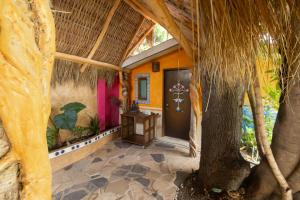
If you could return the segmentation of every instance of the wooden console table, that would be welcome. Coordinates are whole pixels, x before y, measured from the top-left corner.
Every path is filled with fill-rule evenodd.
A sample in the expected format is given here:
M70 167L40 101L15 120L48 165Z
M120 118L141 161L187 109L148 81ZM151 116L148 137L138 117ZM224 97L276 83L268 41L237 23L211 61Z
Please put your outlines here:
M141 112L134 113L132 112L126 112L128 113L121 114L121 123L122 131L121 129L122 136L122 140L135 144L144 146L144 147L149 145L152 141L154 139L155 133L155 119L157 114L152 113L149 115L147 115Z

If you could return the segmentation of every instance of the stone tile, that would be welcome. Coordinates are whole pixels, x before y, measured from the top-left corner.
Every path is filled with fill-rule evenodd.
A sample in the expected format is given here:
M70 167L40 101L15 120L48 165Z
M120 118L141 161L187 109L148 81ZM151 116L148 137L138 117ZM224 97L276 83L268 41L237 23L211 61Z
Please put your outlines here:
M60 192L52 196L53 200L61 200L62 194L63 196L63 191Z
M160 163L164 161L165 161L165 159L164 154L151 154L152 157L154 161L158 162L156 163Z
M164 191L163 196L164 194L164 199L167 200L174 200L175 196L176 196L177 188L178 187L174 186L168 189L169 190Z
M164 199L161 195L156 192L152 194L157 200L164 200Z
M75 191L80 189L84 189L90 192L92 192L98 189L97 188L94 184L93 184L89 182L85 182L80 184L74 185L73 186L69 188L64 190L65 195L66 194L70 192L71 191Z
M125 155L119 155L121 156L117 157L121 159L125 157Z
M90 181L90 183L92 183L99 188L101 188L107 185L108 183L108 182L107 178L101 177L102 178L97 178Z
M171 169L170 171L168 164L165 163L161 163L159 167L160 167L160 172L164 174L168 174L171 173Z
M126 170L119 169L117 170L112 173L112 175L117 176L124 176L129 172Z
M97 157L93 159L92 163L102 162L101 161L103 160L99 157Z
M125 192L127 192L129 188L129 184L128 181L124 180L125 179L121 179L119 180L108 184L105 190L105 192L111 192L122 196L123 195L127 193Z
M132 169L131 171L135 173L137 173L145 175L147 171L148 173L149 169L149 168L139 164L135 164Z
M102 148L91 155L65 168L53 174L53 199L56 200L54 196L58 196L63 193L61 200L65 197L70 198L77 193L78 195L73 199L79 198L93 200L98 200L102 199L107 200L130 200L155 200L163 198L165 200L173 200L176 193L176 187L184 177L181 171L190 173L192 169L197 169L199 165L198 159L190 159L188 156L188 149L181 148L176 145L173 146L159 141L156 141L145 149L138 146L124 143L120 139L107 144ZM85 192L86 196L82 197Z
M176 178L175 174L166 174L161 176L157 179L171 183L172 185L176 185L174 183L175 178Z
M146 178L140 177L138 178L136 178L135 181L139 182L141 184L145 187L148 187L150 184L150 180Z
M117 147L122 149L123 148L128 148L132 146L132 144L125 142L119 141L115 141L114 143L116 147L117 145Z
M87 194L87 192L83 190L77 190L79 191L75 191L66 195L67 196L64 196L63 200L80 200L84 198Z
M110 192L106 192L99 194L99 196L94 200L117 200L119 198L118 195Z
M144 187L139 183L134 181L135 182L131 182L129 186L130 187L130 191L132 192L133 199L136 200L142 200L151 199L155 199L152 195L147 193L147 192L144 191Z
M154 181L152 185L152 188L156 191L164 191L173 186L171 185L174 184L167 181L159 179L158 179Z
M130 173L129 174L128 173L126 177L129 178L138 178L144 176L140 174Z
M112 150L113 149L106 149L106 150L109 154Z
M72 164L67 166L63 169L67 171L69 170L74 166Z
M123 165L119 168L121 168L125 170L129 170L127 171L132 170L130 169L134 166L130 165Z
M149 179L154 179L154 180L161 176L161 173L160 173L156 171L153 171L151 168L151 171L147 172L146 177L151 178Z

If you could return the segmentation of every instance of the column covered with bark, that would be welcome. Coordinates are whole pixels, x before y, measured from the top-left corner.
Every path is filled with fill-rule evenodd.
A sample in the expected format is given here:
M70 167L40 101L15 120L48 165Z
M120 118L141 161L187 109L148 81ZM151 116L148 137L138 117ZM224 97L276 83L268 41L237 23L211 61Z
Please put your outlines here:
M16 1L0 0L0 25L1 29L0 34L0 118L10 145L9 151L1 155L0 166L0 184L5 177L10 181L14 182L16 178L14 171L13 176L7 177L4 171L10 167L19 166L20 172L20 182L21 186L20 199L41 200L51 200L51 169L48 157L48 151L46 139L46 129L51 108L50 103L50 82L55 49L55 32L53 19L49 5L49 1L45 0L35 0L31 1L23 0ZM11 199L19 198L15 196ZM3 189L3 184L0 188Z

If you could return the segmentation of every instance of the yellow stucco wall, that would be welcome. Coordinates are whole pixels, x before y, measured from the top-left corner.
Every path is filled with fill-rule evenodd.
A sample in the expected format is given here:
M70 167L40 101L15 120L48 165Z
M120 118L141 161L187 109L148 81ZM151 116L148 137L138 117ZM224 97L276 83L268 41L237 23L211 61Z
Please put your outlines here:
M179 59L179 66L182 68L191 68L192 66L192 60L186 55L184 51L175 51L171 53L163 56L154 60L153 61L156 61L160 62L160 71L158 72L152 72L152 61L150 61L146 63L131 70L130 77L130 95L131 103L135 98L135 78L137 74L144 73L149 73L150 75L150 104L140 104L140 106L144 106L161 109L162 108L163 96L163 72L166 68L167 69L177 68L178 64L178 57Z
M135 78L137 74L144 73L150 73L150 104L139 104L142 106L162 109L163 93L163 70L168 69L177 68L178 56L180 63L180 67L188 68L192 68L192 60L186 55L184 51L180 51L179 54L177 50L172 52L159 58L148 62L131 70L130 77L130 96L131 104L135 97ZM256 62L258 67L259 79L260 79L262 96L266 96L265 88L268 86L275 87L276 83L275 81L272 81L272 77L270 73L265 72L269 70L273 70L277 67L273 61L264 59L260 58L259 57ZM152 61L160 61L160 72L152 72ZM245 105L249 104L248 99L246 94L245 97Z

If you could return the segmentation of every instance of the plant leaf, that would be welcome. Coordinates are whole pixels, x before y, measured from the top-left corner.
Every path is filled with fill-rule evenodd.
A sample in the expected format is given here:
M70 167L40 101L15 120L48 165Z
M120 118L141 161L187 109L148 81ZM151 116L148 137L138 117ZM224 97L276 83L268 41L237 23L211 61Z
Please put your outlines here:
M72 131L74 128L76 124L77 120L77 112L74 110L65 110L65 112L61 114L56 115L53 120L57 128L63 129L67 129Z
M77 113L86 108L87 107L83 104L78 102L72 102L74 103L70 103L65 105L60 109L63 111L75 111Z

